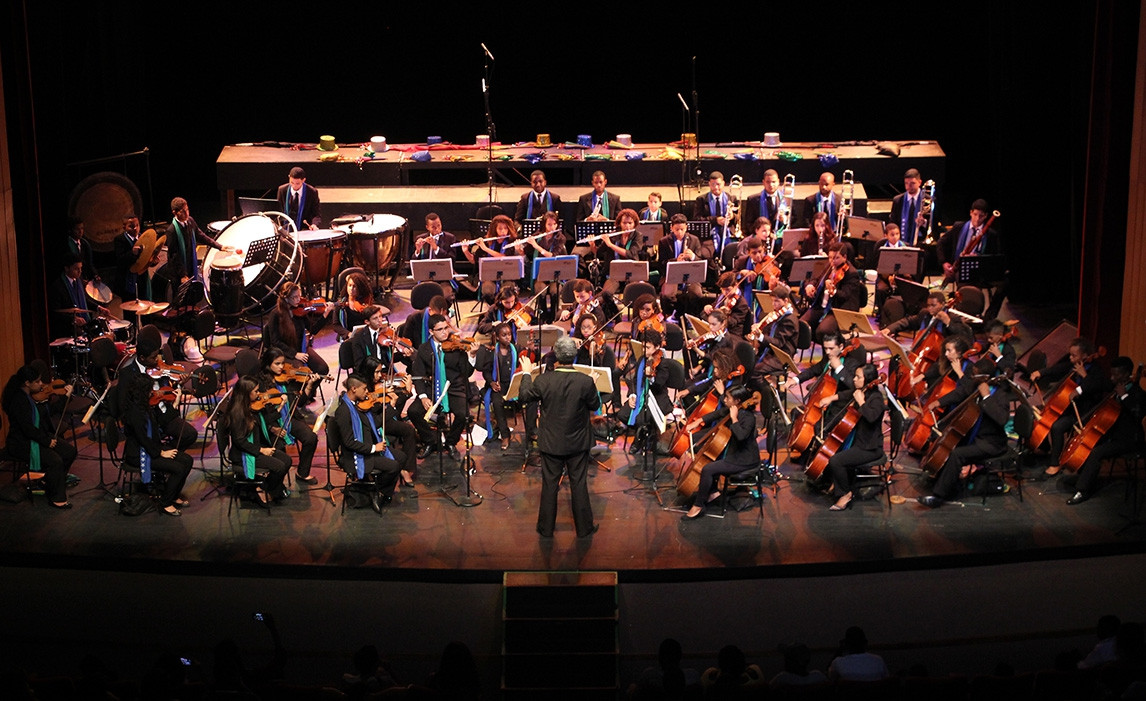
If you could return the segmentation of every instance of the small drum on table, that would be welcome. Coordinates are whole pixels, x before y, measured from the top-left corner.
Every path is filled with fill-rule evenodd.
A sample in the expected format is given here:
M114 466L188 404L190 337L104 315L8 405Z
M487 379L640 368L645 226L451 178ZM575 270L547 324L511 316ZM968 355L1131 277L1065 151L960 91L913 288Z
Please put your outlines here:
M333 296L331 289L332 278L340 272L348 235L345 231L337 229L325 230L300 230L295 235L304 261L301 267L300 284L314 292L320 286L324 288L323 292L328 299Z
M234 254L212 249L203 259L203 278L208 298L219 317L230 316L234 319L246 314L263 315L274 306L277 292L283 283L298 281L301 265L298 243L290 232L285 232L272 214L257 213L243 216L230 223L217 238L219 244L237 249ZM238 302L234 302L234 288L239 283L236 271L241 275L241 294ZM222 300L225 310L220 310L217 299Z
M402 254L406 246L407 220L397 215L389 214L372 214L364 220L349 225L349 243L354 264L362 268L368 274L373 274L375 278L375 286L380 290L388 290L392 288L393 280L401 264Z
M79 373L85 364L87 354L90 353L90 348L85 337L64 337L52 341L49 345L50 362L56 376L64 377Z

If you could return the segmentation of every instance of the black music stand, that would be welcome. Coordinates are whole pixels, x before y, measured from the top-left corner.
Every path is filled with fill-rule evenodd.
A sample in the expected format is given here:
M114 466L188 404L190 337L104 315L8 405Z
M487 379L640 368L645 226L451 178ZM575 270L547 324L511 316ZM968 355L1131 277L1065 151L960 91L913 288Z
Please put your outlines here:
M520 232L521 238L532 236L541 233L541 217L532 219L526 219L521 222L521 230ZM557 223L558 227L557 232L563 231L564 225L564 220L559 219Z
M410 260L411 275L416 285L427 281L453 285L454 277L453 258L439 258L435 259ZM460 318L460 311L457 300L457 295L453 294L451 301L456 315Z
M815 280L819 280L828 266L827 256L806 256L793 261L788 282L791 287L798 288L802 291L803 285L808 284Z
M809 231L809 228L790 228L783 231L782 239L781 250L796 253L798 256L802 242L806 237Z
M615 231L616 227L612 220L604 220L602 221L579 221L575 223L574 228L575 239L576 245L583 245L584 239Z
M994 254L992 255L964 255L959 257L956 266L956 285L971 285L977 287L990 287L1006 278L1006 256Z
M573 255L540 257L533 259L533 278L536 285L544 284L547 290L553 290L547 296L547 308L555 312L559 306L561 289L563 284L568 281L576 278L579 261L579 256ZM540 343L542 326L541 317L535 308L535 318L538 337ZM537 349L537 359L541 358L540 345Z
M911 247L892 248L888 247L880 247L877 251L877 264L876 268L879 274L900 276L905 275L911 276L913 280L919 280L922 271L923 261L923 253L922 249Z
M707 262L702 259L691 261L671 261L667 263L665 284L676 285L682 290L694 282L703 283L707 273Z
M666 228L664 223L660 222L642 222L637 225L637 235L640 247L645 248L658 246L661 239L665 236Z

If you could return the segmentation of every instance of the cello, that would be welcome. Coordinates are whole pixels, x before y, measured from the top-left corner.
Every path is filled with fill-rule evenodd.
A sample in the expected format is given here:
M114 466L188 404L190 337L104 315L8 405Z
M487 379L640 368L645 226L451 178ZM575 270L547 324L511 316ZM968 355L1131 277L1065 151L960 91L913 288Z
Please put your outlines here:
M927 408L932 402L954 390L957 383L948 373L920 398L919 403L922 408L922 413L913 421L905 434L904 443L910 454L921 454L925 452L939 419L936 411Z
M693 408L680 424L674 437L669 447L670 454L675 458L679 459L688 451L691 443L691 432L686 430L688 425L714 411L720 406L721 395L711 388ZM738 366L728 376L725 380L741 376L746 372L743 366Z
M819 405L821 400L836 393L838 383L830 371L826 369L813 388L802 413L793 421L789 431L788 445L789 449L799 452L806 450L815 436L817 427L822 418L823 410ZM858 349L861 345L858 336L851 339L847 345L842 347L840 351L841 363L844 356Z
M915 400L923 393L911 380L912 375L921 375L942 356L944 339L943 335L935 332L935 325L938 320L938 315L933 315L925 328L916 333L908 356L912 361L911 367L907 368L897 365L891 376L890 385L897 399L906 400ZM962 299L958 290L953 297L944 304L942 311L947 311Z
M1065 412L1071 408L1079 384L1075 379L1076 372L1072 369L1062 381L1046 395L1042 411L1028 440L1028 447L1033 450L1037 450L1048 437L1052 426ZM1082 358L1080 364L1084 365L1091 362L1097 358L1105 355L1106 347L1099 347L1096 352Z
M701 472L704 467L722 456L732 436L732 430L729 424L731 415L727 415L718 421L703 442L695 457L687 467L683 467L677 481L677 493L683 497L691 499L699 486ZM740 405L741 410L752 410L761 400L760 392L754 392L751 396L745 399Z
M963 441L979 419L981 412L978 401L979 394L975 393L965 399L941 421L942 427L941 436L932 443L931 447L920 461L920 467L923 473L933 478L937 476L953 450Z
M1058 462L1059 468L1077 472L1089 457L1091 452L1102 436L1106 434L1119 418L1121 412L1120 389L1116 389L1089 413L1082 428L1065 446ZM1140 381L1143 366L1139 365L1130 383L1136 384Z
M813 482L818 481L826 469L829 461L839 450L849 438L859 421L861 416L859 407L853 397L843 414L824 438L819 449L805 469L805 473ZM871 387L884 383L887 376L881 373L878 377L867 385L858 389L865 392Z

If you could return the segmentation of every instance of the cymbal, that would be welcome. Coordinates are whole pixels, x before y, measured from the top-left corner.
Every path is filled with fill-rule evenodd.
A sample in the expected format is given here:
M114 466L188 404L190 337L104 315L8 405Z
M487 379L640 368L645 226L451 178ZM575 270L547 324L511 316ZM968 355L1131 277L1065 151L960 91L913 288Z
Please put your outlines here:
M135 312L144 315L156 313L166 309L171 305L167 302L152 302L144 300L131 300L122 304L121 309L125 311Z
M132 273L140 274L146 271L156 250L164 245L166 241L166 236L159 236L157 239L157 233L152 227L143 232L137 240L137 244L141 246L141 251L139 257L130 269Z
M109 287L101 281L91 280L86 283L85 287L85 291L88 296L102 304L107 304L111 302L113 295Z
M67 308L52 310L57 313L70 314L74 314L89 313L91 310L75 307Z

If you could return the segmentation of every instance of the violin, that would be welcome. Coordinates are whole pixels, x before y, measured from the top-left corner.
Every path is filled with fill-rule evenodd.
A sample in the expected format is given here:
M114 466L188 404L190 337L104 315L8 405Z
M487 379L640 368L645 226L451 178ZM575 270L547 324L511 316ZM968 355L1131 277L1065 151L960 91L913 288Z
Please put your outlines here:
M287 397L279 390L273 388L265 392L260 392L257 398L251 402L251 409L255 411L260 411L269 406L281 406Z
M279 383L296 382L303 383L320 376L307 369L309 368L295 366L289 363L284 363L283 370L281 374L274 376L274 380ZM329 375L324 378L328 380L333 379Z
M160 359L155 367L146 369L148 376L154 379L162 377L167 377L179 380L186 374L185 369L180 366L166 363Z
M153 407L163 403L174 403L177 399L177 395L175 390L171 388L161 388L151 392L149 399L149 405Z
M398 399L397 393L390 389L386 388L380 383L376 386L376 390L368 393L366 398L356 402L356 406L363 411L368 411L381 404L386 404L393 405Z
M55 379L50 382L44 384L40 390L31 395L33 399L36 403L41 403L47 401L53 396L57 395L62 396L68 394L70 388L68 387L63 379Z
M382 341L381 345L387 345L392 347L400 353L409 356L414 354L415 349L409 340L399 335L394 327L387 326L382 329L378 332L378 338Z
M441 343L441 347L444 352L463 351L467 353L471 353L476 345L475 339L471 338L464 338L456 334L451 333L447 339Z
M518 329L522 329L527 328L533 324L533 311L530 307L526 306L519 301L512 311L506 316L505 320L514 323Z
M705 343L716 339L717 334L710 331L702 335L689 340L686 344L686 348L690 349L694 349L702 343Z
M292 308L291 312L294 317L303 317L312 314L321 313L325 313L328 303L324 298L318 297L310 299L302 299L297 307Z
M642 337L645 331L650 329L655 330L663 336L665 332L665 326L662 314L655 314L647 319L640 319L636 324L636 339Z

